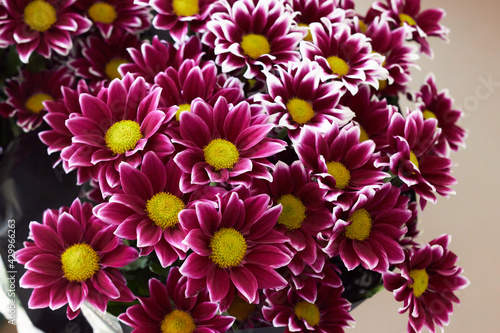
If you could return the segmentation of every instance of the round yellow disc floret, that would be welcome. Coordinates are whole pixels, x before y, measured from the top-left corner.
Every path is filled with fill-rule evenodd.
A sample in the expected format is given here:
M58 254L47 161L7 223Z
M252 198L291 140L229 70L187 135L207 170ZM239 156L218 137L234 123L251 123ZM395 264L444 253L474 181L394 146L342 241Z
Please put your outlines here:
M365 209L359 209L355 210L351 216L350 220L352 223L346 227L345 232L345 236L350 239L362 241L366 240L369 236L371 231L372 225L372 219L370 213Z
M211 239L209 245L212 250L212 253L209 258L218 266L222 268L228 268L238 266L243 260L246 254L247 244L243 235L238 231L233 228L222 228L217 231Z
M185 208L185 203L179 198L173 194L164 192L156 193L151 199L149 199L146 204L146 211L149 217L155 224L163 229L170 228L174 227L179 221L178 218L178 214Z
M179 310L174 310L166 315L162 321L160 327L162 333L192 333L196 329L196 325L191 315L185 311Z
M310 102L297 98L293 98L287 102L287 110L291 116L294 121L301 125L306 123L314 117L315 113Z
M117 79L122 79L121 75L118 70L118 67L123 64L128 63L128 61L123 59L113 59L107 63L105 67L105 72L107 76L110 80Z
M413 293L416 297L420 297L427 289L428 288L429 278L428 274L425 269L415 269L410 271L410 274L409 274L413 281L413 284L409 284L408 286L413 289Z
M238 160L239 158L239 154L238 150L234 144L226 140L222 139L213 139L208 145L203 148L205 160L208 164L214 167L217 171L221 169L231 169Z
M250 34L243 36L242 41L240 44L245 54L251 58L256 59L265 54L269 54L271 50L270 44L269 43L265 36L257 34Z
M346 61L336 56L331 56L326 59L333 73L338 75L340 76L344 76L348 74L350 68Z
M112 125L108 130L105 135L106 146L116 154L122 154L127 151L135 148L138 141L143 138L143 136L140 130L140 126L137 122L130 120L122 120Z
M47 31L57 20L57 16L55 8L47 2L42 0L34 0L29 3L24 9L24 22L32 29L41 32Z
M99 257L95 250L90 245L83 243L75 244L65 250L61 256L62 268L65 277L70 281L84 281L92 277L99 269Z
M105 2L95 2L88 10L88 14L91 19L95 22L103 23L106 24L110 24L114 22L117 17L117 15L115 7Z
M327 162L327 169L329 174L335 179L336 183L336 188L342 190L347 187L350 181L351 177L349 170L340 162L331 161L333 162Z
M44 101L53 101L52 97L50 95L43 93L33 94L27 101L26 100L25 107L33 113L37 114L44 110L45 108L43 104Z
M299 319L304 320L312 327L317 326L320 320L320 313L318 307L314 304L310 303L306 301L299 301L296 305L294 309L295 314Z
M174 13L178 16L192 16L198 14L199 14L199 4L198 0L173 0L172 5Z
M302 226L302 222L306 219L306 209L304 205L301 200L291 194L287 194L282 196L277 202L282 205L282 211L278 219L278 223L286 226L290 230L298 229Z

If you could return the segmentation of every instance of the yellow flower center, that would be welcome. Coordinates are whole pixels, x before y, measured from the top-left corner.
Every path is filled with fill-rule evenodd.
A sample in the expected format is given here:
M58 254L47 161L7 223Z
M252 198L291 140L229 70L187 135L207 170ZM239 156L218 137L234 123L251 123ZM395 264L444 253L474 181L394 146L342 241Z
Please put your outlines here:
M99 256L90 245L83 243L75 244L65 250L61 256L62 268L65 277L70 281L84 281L93 276L99 269Z
M424 119L437 119L436 115L431 111L429 110L425 110L424 112L423 110L423 115Z
M213 139L208 145L204 147L204 156L207 163L215 168L215 170L226 169L231 169L238 160L239 158L239 153L236 147L233 143L223 139Z
M417 297L421 296L427 289L429 280L429 277L425 269L415 269L410 271L410 276L413 280L413 284L409 284L408 286L413 289L413 294Z
M165 316L161 323L161 333L192 333L196 328L195 322L190 314L184 311L178 310L174 310Z
M245 54L247 54L251 59L256 59L265 54L269 54L271 50L270 45L268 41L265 36L257 34L250 34L243 36L242 41L240 44Z
M366 33L367 29L367 27L365 23L363 22L365 21L359 20L359 26L360 32L365 33Z
M88 14L93 21L102 23L106 24L110 24L114 22L117 17L117 13L116 12L115 7L105 2L95 2L88 10Z
M328 162L327 165L327 169L329 174L335 179L336 183L336 188L342 190L346 187L347 187L350 181L351 176L349 171L342 163L332 161L334 162Z
M255 311L256 307L254 304L250 304L237 295L235 295L233 300L230 306L227 311L230 315L234 317L239 321L243 321L247 320L254 311Z
M181 113L186 111L189 112L191 111L191 105L189 104L181 104L176 112L175 117L178 122L180 119L180 115Z
M150 199L146 202L146 211L149 217L155 224L163 229L170 228L174 227L178 222L178 214L185 206L184 202L176 196L165 192L161 192L156 194Z
M143 138L143 136L140 130L140 126L137 122L130 120L122 120L112 125L105 135L106 146L116 154L120 154L124 153L128 150L135 148L138 141Z
M415 154L411 151L410 152L410 161L414 164L417 169L419 169L419 163L417 158Z
M348 74L350 68L348 64L342 59L336 56L331 56L326 59L333 73L338 75L340 76L344 76Z
M369 237L371 231L372 223L372 219L369 213L366 209L359 209L355 210L351 216L351 224L345 228L345 237L355 240L363 241Z
M247 244L245 239L241 233L233 228L222 228L217 231L211 239L209 245L212 250L212 253L209 258L217 265L222 268L228 268L238 266L242 261L245 256L247 248Z
M411 26L415 26L416 25L416 21L410 16L404 13L398 14L401 21L401 26L403 26L405 22L409 25Z
M365 129L361 126L359 126L360 128L360 134L359 141L362 142L366 141L370 139L368 134Z
M117 79L122 79L121 75L118 70L118 67L122 64L128 63L128 61L123 59L113 59L107 63L105 67L105 72L108 77L110 80Z
M386 79L384 80L378 80L379 84L379 86L378 90L383 90L387 88L388 84L388 80Z
M306 209L301 200L291 194L287 194L282 196L277 203L282 205L282 211L278 219L278 223L286 226L290 230L298 229L302 226L302 222L306 219Z
M199 4L198 0L173 0L172 5L174 13L178 16L192 16L198 14L199 14Z
M289 100L287 104L287 109L291 116L294 121L301 125L306 123L313 118L315 114L313 109L311 103L301 99L297 98L292 98L294 99Z
M33 113L37 114L44 110L45 108L43 104L44 101L53 101L52 97L50 95L42 93L32 95L27 101L26 100L25 107Z
M306 27L308 28L308 32L306 36L303 39L303 40L311 42L313 41L311 33L309 27L309 25L304 23L299 23L298 26L301 27Z
M319 323L320 319L320 313L318 307L314 304L310 303L306 301L299 301L296 305L294 309L295 314L299 319L304 320L311 326L315 326Z
M57 20L56 10L52 5L45 1L41 0L34 0L27 5L24 10L24 21L31 29L43 32L49 29Z

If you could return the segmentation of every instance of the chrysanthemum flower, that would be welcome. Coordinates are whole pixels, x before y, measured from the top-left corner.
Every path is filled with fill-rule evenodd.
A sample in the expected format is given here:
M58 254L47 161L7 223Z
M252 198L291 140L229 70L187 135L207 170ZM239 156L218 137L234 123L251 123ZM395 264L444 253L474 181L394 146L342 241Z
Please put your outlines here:
M114 79L107 89L101 91L97 97L87 94L80 95L80 104L83 114L72 117L66 121L66 125L73 135L71 146L62 150L61 157L68 162L69 171L78 168L88 168L88 176L92 179L98 181L102 192L104 196L109 195L119 184L118 166L122 160L134 167L140 165L142 158L141 153L153 149L162 159L174 151L173 145L168 137L159 130L165 121L165 113L157 109L160 97L161 89L155 89L149 92L142 77L135 80L128 74L123 80ZM77 183L82 183L88 180L79 178Z
M287 327L286 332L319 332L323 333L330 332L339 333L344 332L344 328L353 326L354 319L349 315L350 303L341 296L344 287L333 287L326 285L322 285L321 280L317 280L318 288L317 298L312 301L308 301L297 295L293 288L289 287L283 290L267 293L266 304L263 309L264 318L272 322L274 327Z
M35 51L48 59L51 55L52 50L64 56L68 54L73 45L71 39L72 35L77 35L86 32L91 26L91 21L83 17L74 10L71 6L77 0L4 0L2 2L5 7L7 13L7 17L0 25L0 43L15 44L20 58L22 62L27 63L31 54Z
M153 36L151 43L147 40L143 42L141 46L136 48L129 48L129 52L132 59L131 63L122 64L119 68L119 72L123 77L127 72L136 77L142 77L149 84L154 84L154 79L157 74L165 71L167 68L172 67L177 71L187 58L194 61L196 65L200 64L202 55L203 55L201 43L197 36L193 36L184 43L177 46L177 48L172 44L160 40L157 36Z
M4 90L7 96L7 101L0 104L0 115L7 117L16 117L18 125L26 132L36 129L42 124L44 115L48 112L43 102L50 101L56 101L62 98L61 87L72 87L74 81L70 73L67 68L63 67L56 70L48 70L37 72L31 72L27 70L23 70L18 77L8 80Z
M289 238L274 229L282 208L278 206L269 208L270 198L266 195L250 196L242 201L236 192L227 192L227 194L218 196L216 208L212 203L199 201L194 204L194 208L182 210L179 216L180 222L187 233L184 243L194 251L187 256L179 271L188 278L186 293L188 297L197 294L200 290L208 289L211 301L220 303L221 311L226 311L232 301L236 289L247 302L252 303L258 302L258 291L264 289L285 287L287 283L275 270L288 264L291 258L283 245Z
M297 138L300 133L300 128L306 124L311 126L324 133L331 127L331 123L335 122L342 126L352 119L353 115L349 110L337 108L341 92L341 85L332 81L324 82L320 80L322 73L321 69L315 63L306 58L305 61L289 64L287 70L281 68L277 69L279 77L266 72L268 94L261 96L263 106L277 125L287 128L289 137Z
M224 98L220 97L213 107L200 99L191 104L191 112L182 112L180 116L180 139L173 140L186 148L177 154L174 159L181 169L186 173L181 182L181 191L195 190L197 186L207 184L211 182L250 185L253 177L264 179L271 179L269 168L273 166L266 158L284 150L283 141L266 137L272 128L273 124L252 123L249 104L243 101L232 108Z
M181 275L177 267L173 267L169 272L166 285L154 278L149 280L149 291L150 297L138 297L140 304L133 305L127 308L126 312L119 315L119 319L128 325L134 328L133 333L151 332L186 333L223 333L228 331L234 321L233 317L218 315L218 303L211 302L205 292L192 297L185 296L187 278Z
M186 111L190 111L192 102L197 98L200 98L212 106L213 106L220 96L224 97L228 103L235 105L244 99L243 90L241 86L237 86L221 87L218 82L217 67L212 61L205 62L202 66L196 65L195 61L187 58L178 69L171 67L164 72L158 74L155 78L155 87L162 87L162 92L160 102L160 106L167 115L166 119L169 120L175 116L175 120L179 121L180 113ZM226 82L231 83L228 79Z
M347 209L351 204L349 195L356 192L367 186L375 186L382 185L387 174L374 166L378 153L374 153L375 143L370 140L360 142L360 128L349 124L341 129L334 123L329 131L324 136L306 125L302 130L300 138L295 144L295 149L301 162L311 171L313 176L317 178L320 187L329 190L326 199Z
M68 66L71 67L77 76L87 79L91 87L94 87L104 83L107 84L112 80L117 78L121 79L122 77L118 71L118 67L123 64L132 62L127 49L131 47L137 47L141 44L135 35L125 34L122 37L114 40L108 41L99 36L90 36L84 41L82 41L81 50L81 57L68 61Z
M154 249L162 266L166 267L172 264L177 259L184 259L188 247L182 243L186 235L185 231L179 225L178 214L189 205L191 196L183 194L179 189L179 181L183 172L171 160L165 164L155 153L150 151L145 154L140 170L134 168L126 163L122 163L119 168L120 180L123 189L112 195L108 202L100 204L94 208L94 214L103 221L116 227L115 234L124 239L137 240L137 245L141 251L141 256L150 254ZM217 193L217 187L208 187L200 191L206 196L210 193Z
M365 33L367 37L371 39L373 51L383 55L385 59L382 65L388 72L388 78L380 82L379 89L381 95L396 95L400 92L405 92L407 83L411 80L410 73L410 67L418 67L414 62L419 58L415 50L404 42L405 38L405 29L402 27L392 30L389 22L387 18L376 17L368 26Z
M111 39L120 38L124 33L137 34L149 28L151 24L150 21L151 20L149 8L143 4L138 3L134 3L134 0L79 0L77 6L87 14L99 31L102 36L106 39Z
M470 282L462 274L463 269L455 265L458 258L448 247L452 238L448 235L442 235L425 245L415 249L408 253L404 262L398 266L400 273L387 272L383 275L384 286L387 290L392 291L397 301L405 303L399 311L400 313L409 312L408 333L422 332L424 326L428 328L430 332L435 332L435 326L442 328L449 323L450 316L453 311L453 303L460 303L459 298L455 295L455 291L465 288Z
M447 90L437 91L434 75L430 74L426 80L425 84L421 87L420 91L415 94L414 98L417 102L416 107L423 113L424 119L431 118L437 119L437 126L442 130L434 147L435 152L442 156L448 156L449 149L456 151L461 147L465 147L466 130L457 125L457 121L464 115L461 110L452 109L453 102Z
M438 22L445 16L444 10L434 8L421 11L420 0L386 0L385 3L377 2L373 4L366 17L366 23L370 23L375 17L382 16L386 16L393 21L395 26L402 26L408 31L409 37L413 39L421 45L421 52L432 58L432 51L426 38L429 36L436 36L446 41L450 30Z
M382 66L383 58L380 54L372 52L372 48L366 36L360 33L351 34L351 29L346 23L334 24L324 17L320 23L311 23L310 28L313 42L304 41L300 43L300 51L303 57L318 62L324 72L323 79L335 79L343 83L346 89L355 95L360 84L368 84L376 88L379 88L379 80L384 80L387 76L387 72Z
M58 210L48 210L44 212L43 223L33 222L29 225L33 242L26 242L25 247L17 252L16 257L19 263L25 265L27 271L20 280L21 287L34 289L29 301L29 308L39 308L50 307L53 311L68 303L67 314L69 319L75 318L80 312L80 308L83 302L87 301L102 312L106 310L108 300L128 302L134 301L135 297L126 286L126 280L116 268L125 266L137 258L137 251L132 248L121 243L120 239L113 234L113 228L106 228L105 224L92 215L92 206L88 203L81 204L77 198L69 208L63 207Z
M406 232L405 226L412 213L407 209L408 198L402 195L398 188L386 183L380 189L366 188L356 193L353 199L353 206L348 210L344 210L340 207L334 207L335 225L330 233L323 234L322 238L328 242L324 250L330 257L339 255L347 268L351 270L361 264L364 268L382 273L387 271L390 265L401 263L404 259L403 247L397 242Z
M388 146L387 133L387 129L393 114L398 111L396 107L388 104L386 99L379 99L375 96L371 94L371 89L367 86L360 86L357 94L353 96L349 93L344 94L340 101L340 104L347 107L355 113L353 120L360 126L360 142L368 140L372 140L375 142L377 151Z
M192 31L200 33L206 31L206 24L209 19L213 5L218 0L151 0L150 3L151 7L157 12L153 21L153 25L156 29L163 30L167 30L172 38L177 42L182 42L188 33L188 26Z
M270 195L274 203L282 205L282 211L278 219L277 229L286 234L290 239L290 248L294 255L293 259L288 266L295 275L299 275L307 265L311 267L317 272L322 271L325 259L316 240L316 236L319 232L327 230L333 226L333 216L325 201L326 190L320 188L317 183L313 182L300 161L296 161L290 166L279 160L273 171L273 179L271 183L255 180L252 187L258 193L266 193Z
M213 13L207 25L208 32L203 35L203 42L214 49L217 64L222 66L222 71L226 73L245 68L244 78L251 79L258 76L263 77L261 71L264 69L269 70L275 65L286 65L289 61L299 61L299 54L297 50L298 43L302 40L304 33L293 26L292 14L286 10L282 1L276 0L263 1L253 0L235 1L233 5L223 2L226 8L222 11Z
M44 144L48 146L48 154L62 151L65 148L70 146L73 135L69 130L65 123L69 118L71 113L81 114L81 109L78 100L80 94L87 93L93 93L89 88L87 84L84 80L79 80L76 90L66 87L62 87L62 98L54 101L52 100L47 100L43 103L46 106L47 112L43 118L46 123L50 126L50 129L39 133L39 138ZM55 163L57 164L62 160L60 159ZM67 164L67 160L62 162Z
M380 164L389 165L391 173L399 177L407 187L414 190L417 194L421 196L421 203L423 207L426 201L436 202L436 197L434 191L441 195L446 196L455 192L448 186L455 184L456 180L451 175L452 160L433 154L433 148L439 135L440 130L437 126L437 120L433 118L424 119L423 113L419 111L414 111L409 113L406 119L399 113L395 113L392 118L387 133L390 146L388 150L390 156L388 161Z

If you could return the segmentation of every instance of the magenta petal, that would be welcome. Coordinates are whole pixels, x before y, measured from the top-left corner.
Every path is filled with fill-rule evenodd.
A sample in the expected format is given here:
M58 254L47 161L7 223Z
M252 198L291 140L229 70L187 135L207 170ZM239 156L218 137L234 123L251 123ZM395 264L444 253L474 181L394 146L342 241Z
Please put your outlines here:
M368 242L360 241L353 241L353 247L357 255L359 256L363 263L365 263L368 269L372 269L376 267L379 261L379 259L375 253L374 253L372 248L369 244Z
M112 267L121 267L125 266L138 258L138 252L133 248L123 244L121 244L112 251L103 255L101 258L100 262L103 266Z
M125 193L129 194L133 194L138 196L145 200L149 199L153 196L153 192L151 184L149 180L146 175L140 171L136 169L130 165L126 163L121 163L119 168L120 172L120 180Z
M251 264L244 264L248 269L254 273L254 275L258 277L258 288L261 289L276 288L280 288L285 287L288 283L281 275L271 268L264 264L263 265Z
M230 272L231 280L234 284L239 292L250 302L248 303L252 303L256 300L258 293L257 294L258 287L258 283L256 278L250 270L242 266L237 267L233 267Z
M67 285L66 292L67 296L69 305L73 311L75 311L80 308L80 307L85 300L87 296L88 292L88 288L84 282L71 282Z
M67 281L64 279L60 279L62 280L58 282L53 285L52 286L50 292L50 306L49 304L50 309L54 310L59 308L66 304L67 304L68 300L67 301L66 289Z
M218 267L213 267L209 272L207 276L207 286L210 296L211 302L218 302L224 298L227 294L230 288L230 282L229 275L227 271Z
M137 246L140 247L152 246L159 242L162 236L162 229L158 226L154 225L152 221L148 219L145 219L139 223L137 227Z
M99 270L92 278L92 280L93 284L97 291L111 298L111 299L115 299L119 297L120 293L118 289L115 285L110 278L107 273L102 270Z
M209 240L200 229L192 229L187 235L184 240L185 244L196 253L202 256L209 256L212 252L209 246Z
M53 252L62 252L64 248L60 238L58 234L54 230L48 226L39 223L33 222L30 225L30 230L33 236L36 245L40 248L46 251Z
M61 277L63 276L62 265L60 258L54 255L43 253L45 254L40 254L36 256L25 264L25 268L32 271L42 274L47 275Z
M265 265L271 268L277 268L282 267L286 265L290 262L290 258L286 255L280 250L276 247L271 245L259 245L250 251L246 254L245 258L248 262L261 265Z
M181 274L185 275L191 278L200 279L207 276L210 270L214 265L212 261L207 257L201 256L195 253L188 256L180 268Z
M75 218L68 213L64 212L59 217L57 224L57 231L60 236L66 245L69 246L80 242L83 234L82 226Z
M30 309L35 309L48 307L50 302L50 292L51 286L47 287L34 289L31 295L29 300L28 305Z

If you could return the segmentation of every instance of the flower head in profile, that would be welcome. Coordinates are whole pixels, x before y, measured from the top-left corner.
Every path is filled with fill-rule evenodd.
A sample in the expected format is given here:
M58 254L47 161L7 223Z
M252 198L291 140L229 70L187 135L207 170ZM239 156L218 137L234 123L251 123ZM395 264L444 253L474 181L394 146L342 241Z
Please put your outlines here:
M337 105L341 95L341 85L334 81L321 82L322 71L317 64L305 58L302 62L289 64L286 70L282 68L277 68L278 77L267 72L267 81L268 95L261 96L263 104L267 111L278 126L282 126L288 129L288 135L295 138L299 136L301 126L309 125L324 133L330 128L331 123L335 122L342 126L352 119L353 113L346 109L340 109Z
M138 3L134 3L134 0L105 0L101 1L89 0L78 0L76 6L85 12L87 16L98 30L104 39L114 39L121 38L125 33L137 35L151 26L149 8L144 4Z
M134 329L132 333L152 332L207 333L205 332L223 333L228 331L234 321L234 317L218 315L218 304L210 301L206 292L199 293L198 295L191 297L185 296L187 278L181 275L178 268L174 267L169 272L167 280L165 284L154 278L149 280L149 297L138 297L140 304L136 304L131 306L117 318Z
M4 90L7 96L6 102L0 103L0 115L7 117L13 117L17 118L17 124L26 132L36 129L42 124L44 115L48 112L44 103L48 101L57 101L62 98L61 87L72 88L74 80L67 68L62 67L54 70L46 70L38 72L32 72L28 70L22 70L19 76L12 79L8 80Z
M180 117L180 137L173 140L185 148L175 156L174 160L185 173L181 181L181 191L192 191L197 187L211 182L250 185L253 177L264 179L270 179L271 175L269 169L272 165L266 158L284 150L283 141L266 137L274 126L261 121L254 123L250 110L248 102L242 102L234 106L228 104L225 98L220 97L213 107L203 100L199 99L191 103L191 112L181 112Z
M213 4L217 2L216 0L153 0L149 2L152 8L157 12L153 21L153 25L156 29L168 31L171 37L177 42L183 41L188 36L188 28L195 32L200 33L206 31L206 24L209 19L212 10Z
M342 83L346 89L354 95L357 93L358 85L367 84L377 88L379 87L379 81L387 78L387 70L382 67L384 59L380 54L372 52L372 48L370 43L366 36L360 33L351 34L351 29L347 24L343 23L332 24L328 19L323 18L320 23L311 23L310 28L313 42L302 41L300 45L300 52L303 57L318 62L324 73L322 79L334 79Z
M165 113L157 110L161 89L148 90L143 79L139 78L135 80L128 74L123 80L114 79L108 87L99 92L98 96L82 94L79 99L82 115L76 114L65 122L73 136L71 146L62 150L61 157L68 162L69 171L74 169L83 168L89 170L86 174L89 178L98 181L102 192L106 196L112 193L119 185L119 176L118 169L120 162L124 161L135 167L141 164L142 152L153 150L163 158L171 154L174 148L169 138L159 130L165 121ZM82 183L88 180L79 178L77 182Z
M221 71L225 73L247 68L243 76L248 79L259 77L263 78L262 70L269 70L275 65L285 65L291 61L298 61L299 57L297 47L304 34L301 30L294 28L292 14L284 8L283 1L275 0L264 1L250 0L235 1L232 5L226 2L221 2L223 9L212 14L211 19L207 24L207 32L202 39L205 44L214 49L217 64L223 67Z
M72 40L72 36L81 34L87 31L91 26L91 22L75 11L74 7L70 6L77 0L4 0L2 3L7 13L6 17L0 25L0 44L15 44L17 51L22 62L27 63L32 53L35 51L46 58L50 58L53 51L64 56L67 55L73 46Z
M27 270L19 282L22 288L34 288L28 304L30 308L43 308L48 307L54 311L68 303L67 315L70 320L79 315L82 302L86 301L104 313L108 300L128 302L134 301L135 297L127 287L125 278L116 268L125 266L137 258L137 251L132 248L121 243L120 239L113 234L113 229L109 227L92 215L92 206L88 203L82 204L77 198L69 208L65 206L58 210L48 210L44 212L43 223L34 222L30 224L31 237L32 241L25 243L25 247L17 252L16 257L19 263L24 264Z
M406 223L411 216L411 212L407 209L408 198L402 195L399 189L387 183L379 189L367 188L360 191L354 196L352 206L348 211L338 207L334 208L335 225L330 233L326 233L321 237L328 242L324 250L330 257L339 255L349 271L360 265L368 269L382 273L388 271L390 265L401 263L404 259L403 247L398 242L406 232Z
M181 273L188 277L186 293L187 297L196 295L201 290L207 289L212 302L220 302L220 310L225 311L230 305L236 292L249 303L258 303L259 290L273 288L284 288L288 282L275 270L288 264L291 258L289 253L283 245L288 239L284 234L274 229L281 210L280 206L270 207L270 198L265 194L249 197L242 200L236 192L228 192L223 195L219 195L216 204L201 201L195 202L194 207L182 211L179 216L181 226L188 232L184 242L193 252L189 254L180 269Z
M68 66L74 71L76 75L87 80L92 88L101 84L107 84L114 79L121 79L122 75L118 72L118 67L123 64L132 62L127 49L131 47L138 47L140 43L136 35L124 34L122 37L114 40L108 41L99 36L89 36L86 40L81 42L81 56L69 61Z
M446 89L438 92L434 75L429 75L419 92L415 93L414 99L417 101L417 109L423 113L424 119L431 118L437 119L437 126L442 130L434 147L435 152L442 156L448 156L449 150L457 151L461 147L465 146L466 131L456 124L463 115L463 111L452 108L453 101Z
M423 246L417 247L407 253L405 261L397 266L400 272L388 272L383 275L384 287L393 293L396 300L404 304L399 313L409 312L408 333L422 332L424 326L428 328L430 332L435 332L436 325L442 329L444 325L448 325L450 317L453 311L453 303L460 303L455 292L466 287L470 282L462 275L463 269L456 266L457 256L447 248L452 238L448 235L442 235Z
M332 286L322 283L321 279L316 279L315 284L317 284L317 297L311 300L307 300L298 295L295 289L291 286L279 291L270 291L266 292L266 304L263 309L264 318L273 323L274 327L286 327L288 332L344 332L344 328L352 327L354 320L349 314L350 307L350 303L340 295L343 290L343 286Z
M317 178L320 187L329 190L326 199L346 209L351 206L351 195L367 186L377 186L382 184L384 178L388 176L382 169L373 166L379 153L375 153L375 143L369 139L360 143L360 128L352 125L347 125L339 129L338 124L334 123L326 134L322 134L307 125L302 129L300 137L296 142L295 149L301 162L311 171L313 176Z

